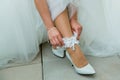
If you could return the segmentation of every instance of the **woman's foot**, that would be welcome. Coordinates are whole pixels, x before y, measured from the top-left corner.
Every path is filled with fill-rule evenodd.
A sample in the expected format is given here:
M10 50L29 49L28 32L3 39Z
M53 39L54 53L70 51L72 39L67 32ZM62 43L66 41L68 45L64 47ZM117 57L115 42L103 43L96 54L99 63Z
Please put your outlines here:
M75 50L72 50L72 48L67 48L67 52L68 52L71 58L73 63L74 63L76 67L81 68L87 65L88 63L88 62L85 57L83 53L80 49L79 45L76 44L75 46Z
M80 49L81 48L77 45L74 45L75 49L75 52L73 49L69 48L67 48L67 50L66 55L69 60L70 60L73 65L76 72L83 75L92 75L96 73L93 67L91 67L93 66L89 64L85 57Z
M69 38L65 38L62 40L64 40L66 51L67 49L66 54L67 58L70 60L74 67L77 73L86 75L87 74L95 74L95 70L94 69L88 62L85 57L83 53L80 49L79 45L78 44L79 42L76 38L77 36L75 32L73 36Z

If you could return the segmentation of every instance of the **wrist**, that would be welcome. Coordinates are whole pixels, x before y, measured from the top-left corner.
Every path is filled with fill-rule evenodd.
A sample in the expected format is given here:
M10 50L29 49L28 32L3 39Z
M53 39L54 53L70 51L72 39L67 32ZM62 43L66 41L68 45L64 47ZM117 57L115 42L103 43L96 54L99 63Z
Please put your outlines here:
M50 29L54 27L54 23L52 21L46 20L45 27L46 25L46 30L48 31Z
M54 27L56 27L52 24L48 24L50 25L46 25L45 24L46 28L47 31Z
M52 27L47 30L48 34L52 31L57 29L55 28L57 27Z
M47 31L48 31L53 28L55 27L53 26L49 26L51 27L47 27Z

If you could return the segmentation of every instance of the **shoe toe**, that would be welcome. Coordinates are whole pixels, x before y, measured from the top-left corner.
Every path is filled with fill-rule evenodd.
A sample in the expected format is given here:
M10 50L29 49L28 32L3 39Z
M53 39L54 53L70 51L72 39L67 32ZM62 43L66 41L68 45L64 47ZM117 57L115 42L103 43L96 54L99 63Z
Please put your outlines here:
M95 74L96 73L93 67L89 64L84 67L80 68L75 67L76 71L80 74Z

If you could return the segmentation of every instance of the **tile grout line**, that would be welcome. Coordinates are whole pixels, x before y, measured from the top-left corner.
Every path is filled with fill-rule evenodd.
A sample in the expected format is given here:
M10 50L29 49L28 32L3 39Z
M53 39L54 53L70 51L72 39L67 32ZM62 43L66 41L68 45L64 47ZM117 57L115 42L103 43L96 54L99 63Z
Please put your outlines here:
M43 52L43 49L42 51L43 47L43 44L41 44L40 47L41 54L41 58L42 70L42 80L44 80L44 74L43 61L43 54L42 56Z
M120 53L117 54L119 55L117 55L120 60Z

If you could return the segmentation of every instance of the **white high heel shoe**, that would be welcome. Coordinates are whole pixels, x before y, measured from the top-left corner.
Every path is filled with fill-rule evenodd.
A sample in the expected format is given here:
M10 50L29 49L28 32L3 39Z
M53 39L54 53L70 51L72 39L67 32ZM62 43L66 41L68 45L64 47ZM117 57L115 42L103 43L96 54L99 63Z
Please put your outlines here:
M85 74L83 75L87 74L85 75L91 74L95 74L96 73L94 69L89 63L85 66L81 68L78 68L73 62L68 52L66 50L66 55L69 60L70 60L74 67L76 72L80 74ZM77 44L79 44L79 41L75 38L77 38L77 34L75 32L74 35L70 38L63 38L63 39L65 46L63 47L68 48L72 48L74 51L75 49L74 45Z
M72 61L70 56L68 52L66 50L66 55L69 60L70 60L74 67L76 72L80 74L88 75L87 74L89 75L90 74L95 74L96 73L94 69L89 63L85 66L81 68L76 67L76 66Z
M57 47L56 49L52 48L52 51L55 56L62 58L66 55L64 55L64 50L66 50L62 47Z

